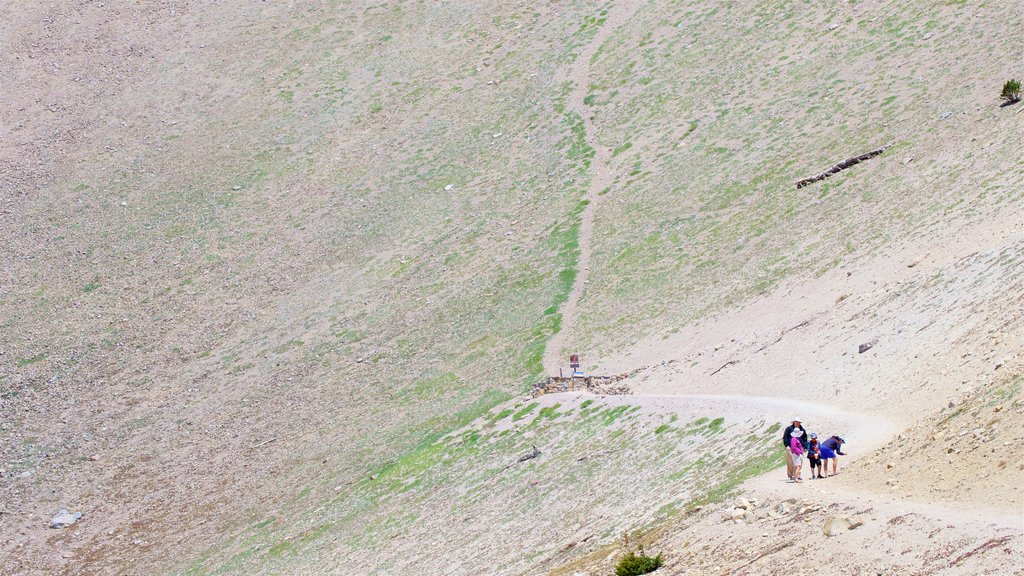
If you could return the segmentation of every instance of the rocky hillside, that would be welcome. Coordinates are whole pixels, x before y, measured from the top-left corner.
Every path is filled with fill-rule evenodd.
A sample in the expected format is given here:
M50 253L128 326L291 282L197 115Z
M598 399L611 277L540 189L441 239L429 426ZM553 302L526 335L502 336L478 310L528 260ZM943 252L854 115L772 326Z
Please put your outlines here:
M609 574L626 531L666 553L666 573L762 573L802 558L831 515L864 522L828 540L853 557L843 570L903 573L983 572L1022 557L1019 498L1008 495L1024 473L1009 452L1019 443L1024 219L1018 139L1024 116L998 98L1004 81L1020 75L1022 9L989 3L868 1L795 5L769 0L746 2L203 3L76 1L0 7L0 82L11 87L0 108L0 433L0 571L4 574ZM796 411L817 431L843 431L852 447L842 475L813 486L779 484L777 435ZM587 373L628 374L614 396L574 393L528 397L532 385L555 373L570 351L581 353ZM884 152L804 188L795 183L883 145Z

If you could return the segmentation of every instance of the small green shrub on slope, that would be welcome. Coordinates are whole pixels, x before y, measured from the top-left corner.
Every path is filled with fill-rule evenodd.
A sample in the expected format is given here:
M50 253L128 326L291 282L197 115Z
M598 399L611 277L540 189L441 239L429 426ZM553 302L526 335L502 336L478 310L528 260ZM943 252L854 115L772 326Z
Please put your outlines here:
M663 562L661 553L654 557L646 556L642 546L636 552L632 551L628 552L619 562L615 570L615 576L638 576L652 572L656 570L662 566Z
M1012 79L1006 82L1002 88L1001 97L1009 103L1019 102L1021 98L1021 84L1018 80Z

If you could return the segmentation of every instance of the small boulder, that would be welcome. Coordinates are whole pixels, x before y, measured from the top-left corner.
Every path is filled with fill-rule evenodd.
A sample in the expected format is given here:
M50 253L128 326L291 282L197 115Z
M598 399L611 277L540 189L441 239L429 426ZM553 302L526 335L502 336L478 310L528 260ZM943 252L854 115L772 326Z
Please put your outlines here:
M856 529L864 524L863 520L855 516L835 515L831 515L825 522L823 526L823 532L826 537L832 537L844 531Z
M741 497L736 500L735 507L745 510L750 510L753 506L751 502L745 498Z
M823 526L823 534L827 537L832 537L845 530L848 528L848 524L843 516L832 515L827 518Z
M871 340L868 342L860 344L858 348L858 353L862 354L866 352L871 349L878 344L878 338Z
M83 513L79 512L72 513L65 509L60 509L56 515L52 518L48 524L49 528L57 529L67 527L74 524L83 517Z
M739 508L733 508L727 512L728 519L736 521L742 520L746 514L746 510Z

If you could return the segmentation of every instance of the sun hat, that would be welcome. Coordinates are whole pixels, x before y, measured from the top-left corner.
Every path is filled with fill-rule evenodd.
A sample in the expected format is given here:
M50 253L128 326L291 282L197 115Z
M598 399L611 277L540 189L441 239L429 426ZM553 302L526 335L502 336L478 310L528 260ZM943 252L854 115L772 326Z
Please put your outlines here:
M837 437L840 441L844 443L846 442L844 438L841 436L837 436Z
M810 436L811 439L816 439L818 437L817 433L811 433Z
M790 421L795 422L802 422L801 418L798 416L796 417L795 417Z

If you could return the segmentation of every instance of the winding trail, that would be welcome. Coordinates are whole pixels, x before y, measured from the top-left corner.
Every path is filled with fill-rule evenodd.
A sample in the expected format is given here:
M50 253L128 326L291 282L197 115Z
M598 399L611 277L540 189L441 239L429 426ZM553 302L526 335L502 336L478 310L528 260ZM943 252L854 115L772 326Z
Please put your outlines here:
M591 75L591 60L608 38L633 16L642 3L636 0L614 2L605 17L605 21L591 41L580 51L569 72L568 79L572 81L574 86L568 98L567 109L579 115L583 122L587 144L596 151L590 165L590 177L585 197L587 204L582 212L578 238L579 253L578 272L567 300L559 309L562 318L560 331L547 342L543 359L544 372L554 375L558 373L561 360L567 357L564 351L565 341L574 328L578 317L578 303L588 281L589 274L595 213L600 199L600 191L610 185L613 180L608 165L612 149L600 146L596 136L596 128L588 106L584 101L589 91Z
M872 412L855 412L838 408L833 405L786 397L704 394L642 394L603 395L600 402L612 406L630 405L665 413L676 413L682 416L692 415L695 409L714 412L729 419L760 418L776 421L785 421L796 414L825 427L844 430L846 434L857 438L857 455L840 464L840 471L859 456L867 455L888 442L900 431L899 423ZM744 483L744 489L755 495L781 500L786 498L805 499L809 498L822 502L842 502L888 510L893 514L917 513L923 516L975 526L980 529L1005 528L1021 528L1022 516L1011 510L993 509L970 504L960 505L948 502L925 502L897 499L888 494L868 491L836 483L813 484L813 492L804 485L788 483L784 477L784 467L781 462L776 470L751 478ZM578 391L543 395L539 401L544 405L568 403L590 393Z
M560 307L561 329L547 341L543 357L543 368L548 375L556 375L567 360L566 342L575 335L580 301L589 281L596 212L600 205L601 191L613 184L613 176L610 170L611 148L600 145L592 112L584 101L590 90L593 58L612 35L635 15L642 2L635 0L612 3L604 23L593 38L580 50L566 77L574 84L566 104L567 109L582 119L586 143L595 150L589 168L585 207L582 211L578 237L579 254L578 272L566 301ZM829 405L782 397L686 394L633 394L622 396L603 396L602 401L610 405L623 404L639 405L655 410L684 413L692 411L695 405L713 407L715 413L741 418L761 417L783 422L793 417L794 412L857 438L858 455L866 455L891 441L901 429L901 424L874 412L851 412ZM803 486L786 483L781 462L779 469L746 481L743 488L757 494L779 498L814 498L820 501L843 502L886 510L894 514L915 513L944 522L954 522L984 531L1000 528L1020 528L1021 516L1001 510L991 510L945 502L926 503L896 499L893 495L869 491L835 482L823 485L813 484L814 493ZM543 395L539 401L543 404L555 403L573 396L578 398L579 392Z

